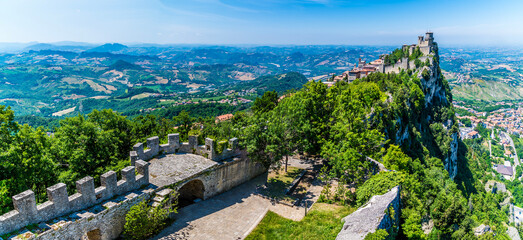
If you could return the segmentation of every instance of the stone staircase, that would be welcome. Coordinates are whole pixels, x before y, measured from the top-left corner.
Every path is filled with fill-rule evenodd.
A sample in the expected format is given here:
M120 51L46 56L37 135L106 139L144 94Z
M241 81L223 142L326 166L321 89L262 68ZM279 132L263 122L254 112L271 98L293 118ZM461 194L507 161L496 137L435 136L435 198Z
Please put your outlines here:
M168 189L164 189L156 193L154 197L150 203L149 204L150 206L155 207L161 206L163 201L168 197L169 197L169 194L174 190L166 188Z

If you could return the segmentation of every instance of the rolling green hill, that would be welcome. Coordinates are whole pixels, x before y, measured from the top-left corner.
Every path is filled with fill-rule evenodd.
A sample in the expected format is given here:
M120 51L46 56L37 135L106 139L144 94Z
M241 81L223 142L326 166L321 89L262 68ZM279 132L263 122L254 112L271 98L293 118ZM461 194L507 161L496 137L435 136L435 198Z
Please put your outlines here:
M451 84L453 97L457 100L482 100L493 101L516 100L523 99L523 86L512 86L504 82L494 81L474 80L474 83Z

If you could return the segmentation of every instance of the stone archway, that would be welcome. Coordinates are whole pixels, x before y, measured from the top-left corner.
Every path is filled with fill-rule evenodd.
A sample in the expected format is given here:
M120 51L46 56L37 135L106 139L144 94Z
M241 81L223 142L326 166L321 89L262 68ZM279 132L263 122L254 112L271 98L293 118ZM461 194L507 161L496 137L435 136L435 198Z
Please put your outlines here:
M102 240L102 235L100 229L95 229L86 233L82 239L83 240Z
M190 205L190 204L194 203L195 200L199 199L203 200L204 198L204 190L205 192L204 186L202 181L198 179L195 179L190 181L182 186L178 191L179 196L178 199L178 205L180 208L183 207Z

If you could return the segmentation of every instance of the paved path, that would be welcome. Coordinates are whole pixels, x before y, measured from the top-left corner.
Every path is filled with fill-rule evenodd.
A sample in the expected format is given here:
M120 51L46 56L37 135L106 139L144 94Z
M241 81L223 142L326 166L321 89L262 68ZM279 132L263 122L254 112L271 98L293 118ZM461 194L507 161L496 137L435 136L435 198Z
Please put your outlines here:
M164 240L177 239L242 239L246 233L261 220L269 208L266 200L258 196L252 195L258 184L262 184L267 176L260 176L229 191L209 199L188 206L179 210L174 223L152 239L160 239Z
M508 133L504 132L503 133L509 141L515 155L514 158L514 162L515 166L518 166L520 164L516 149L515 148L514 142L510 135Z
M488 156L492 157L492 151L491 148L492 150L491 145L491 141L489 138L489 149L490 155Z
M266 183L266 175L262 175L226 192L212 198L188 206L179 210L176 221L152 239L157 240L191 239L222 240L234 239L235 240L245 238L258 224L263 218L268 210L270 210L284 217L297 221L301 220L305 214L305 208L291 207L280 204L274 204L269 200L261 197L254 194L256 190L256 186ZM304 200L308 202L309 209L318 198L322 189L321 181L314 181ZM299 163L295 159L292 163Z

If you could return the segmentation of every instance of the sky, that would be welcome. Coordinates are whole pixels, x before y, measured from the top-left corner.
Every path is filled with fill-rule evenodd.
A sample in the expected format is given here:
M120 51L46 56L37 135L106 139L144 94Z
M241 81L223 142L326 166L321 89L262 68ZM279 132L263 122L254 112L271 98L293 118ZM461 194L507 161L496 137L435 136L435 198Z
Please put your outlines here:
M439 44L456 45L523 45L523 0L517 0L369 0L187 0L0 0L0 42L48 42L71 41L99 43L115 42L124 43L193 44L249 44L268 45L287 44L308 45L319 44L362 45L394 45L417 42L417 36L429 30L434 32L435 39Z

